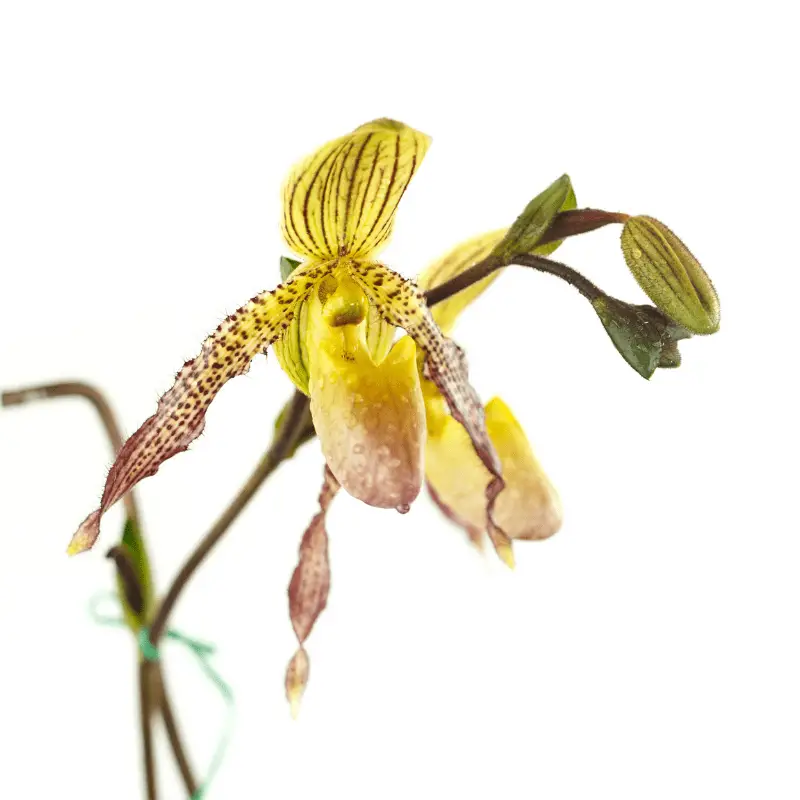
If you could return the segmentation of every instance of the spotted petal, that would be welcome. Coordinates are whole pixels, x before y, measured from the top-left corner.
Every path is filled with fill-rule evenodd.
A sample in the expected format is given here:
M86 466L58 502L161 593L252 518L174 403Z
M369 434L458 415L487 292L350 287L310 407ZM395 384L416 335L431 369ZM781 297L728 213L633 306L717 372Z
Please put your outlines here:
M74 554L90 548L97 538L102 515L141 480L154 474L163 462L186 449L202 433L206 412L213 399L228 380L247 371L252 359L280 337L295 314L298 304L306 298L327 268L321 265L311 265L294 273L289 281L273 290L257 295L222 322L206 340L199 355L193 361L188 361L178 373L173 387L161 397L156 411L123 445L108 475L99 508L86 518L72 538L67 552Z
M498 554L508 565L514 565L511 541L496 519L495 506L497 498L504 486L500 462L487 432L483 406L469 381L466 359L461 348L443 335L415 284L376 262L366 263L353 262L349 266L353 278L361 285L372 303L376 305L387 321L404 329L425 353L424 375L433 382L447 402L451 414L464 428L477 455L492 477L485 490L487 531Z
M431 143L429 137L401 123L384 118L361 126L350 134L330 142L302 161L292 170L283 192L284 211L282 229L285 240L295 252L321 260L347 255L364 257L377 251L389 238L397 205Z
M545 539L559 531L562 519L561 505L557 493L536 459L522 428L506 404L499 398L494 398L486 405L486 422L489 435L501 461L506 487L497 499L496 518L512 539ZM485 505L482 501L483 492L492 477L473 452L471 444L462 427L446 414L430 424L426 450L426 475L431 495L447 515L466 529L472 540L479 544L486 527ZM437 414L435 397L426 404L430 417Z

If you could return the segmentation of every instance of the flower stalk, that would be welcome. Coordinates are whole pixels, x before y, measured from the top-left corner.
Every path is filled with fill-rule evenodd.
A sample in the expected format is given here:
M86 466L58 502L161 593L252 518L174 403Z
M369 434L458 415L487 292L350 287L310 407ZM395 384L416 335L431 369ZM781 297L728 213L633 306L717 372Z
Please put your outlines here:
M430 137L398 121L378 118L324 145L293 166L283 190L283 240L300 260L280 259L281 284L253 296L209 334L196 357L185 363L153 413L124 444L109 406L98 391L79 383L42 386L2 395L7 406L47 397L81 395L96 406L117 456L107 476L99 506L80 523L67 549L71 555L89 550L98 538L103 514L122 499L128 516L122 541L107 553L116 565L119 599L141 650L139 678L143 751L148 799L157 800L152 719L160 713L189 796L198 792L165 687L157 647L168 632L169 617L192 578L268 477L306 441L317 436L325 459L325 476L317 512L302 538L288 596L297 649L286 670L285 689L295 715L310 674L306 641L327 602L330 577L326 512L340 489L368 505L405 513L425 485L445 515L462 527L478 547L488 538L502 562L514 567L513 542L543 540L555 534L562 525L561 501L511 408L498 396L484 404L470 382L466 354L450 336L459 315L480 296L506 266L519 265L561 278L589 301L621 357L643 377L681 364L677 343L693 334L715 333L719 325L719 301L710 279L682 241L657 219L589 208L579 209L570 178L565 173L530 201L509 228L484 233L458 245L411 281L376 259L393 231L396 209L430 146ZM159 603L154 597L132 489L169 459L186 450L204 429L206 412L221 388L271 347L296 390L276 421L273 442L241 489L183 564ZM572 267L549 258L564 240L611 224L623 225L621 244L629 269L655 305L635 305L613 298Z
M139 658L138 685L143 762L148 800L157 800L155 749L153 745L154 720L159 714L164 722L169 744L178 766L188 797L193 798L199 787L189 762L167 689L161 661L152 662ZM68 397L79 397L88 401L96 411L114 453L118 453L123 443L120 426L108 400L98 389L84 382L73 381L40 385L4 392L0 396L0 405L10 407L40 400ZM107 555L115 564L121 601L128 624L135 631L135 624L142 624L148 611L147 604L149 589L141 580L141 571L133 561L124 540L110 549ZM123 499L126 519L125 531L135 531L140 542L140 517L135 493L131 492ZM137 555L147 560L143 548Z

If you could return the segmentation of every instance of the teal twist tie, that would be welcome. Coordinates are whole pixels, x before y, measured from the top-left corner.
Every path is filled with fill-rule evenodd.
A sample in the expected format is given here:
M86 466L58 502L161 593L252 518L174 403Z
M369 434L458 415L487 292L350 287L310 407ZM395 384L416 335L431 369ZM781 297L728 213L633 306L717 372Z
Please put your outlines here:
M193 795L191 800L203 800L211 783L219 769L231 738L235 703L233 692L229 685L209 663L209 659L215 652L214 645L187 636L176 630L168 629L163 633L165 639L174 641L186 647L197 659L202 671L219 692L228 707L228 718L209 766L206 778ZM137 642L142 658L151 663L159 662L161 658L160 649L151 642L149 628L141 627L137 634ZM127 627L124 619L101 614L97 608L103 596L90 601L90 612L95 622L102 625L121 627Z

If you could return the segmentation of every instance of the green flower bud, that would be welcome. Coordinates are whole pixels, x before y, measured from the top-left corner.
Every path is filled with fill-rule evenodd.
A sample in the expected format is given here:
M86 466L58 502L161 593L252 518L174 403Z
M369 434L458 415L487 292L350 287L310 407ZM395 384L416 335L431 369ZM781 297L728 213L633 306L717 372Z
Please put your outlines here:
M656 306L679 325L696 334L710 334L719 330L720 312L718 296L708 276L699 263L678 237L659 221L647 216L637 216L629 219L624 226L621 239L622 250L627 264L639 284Z
M489 257L495 257L504 264L510 263L516 255L533 253L539 242L559 212L576 208L576 200L569 176L564 174L530 202ZM549 242L540 254L546 255L554 251L562 242Z
M657 368L673 368L680 366L681 358L677 346L677 342L690 336L689 332L672 321L656 308L646 305L632 305L603 294L591 303L616 348L629 365L648 380Z

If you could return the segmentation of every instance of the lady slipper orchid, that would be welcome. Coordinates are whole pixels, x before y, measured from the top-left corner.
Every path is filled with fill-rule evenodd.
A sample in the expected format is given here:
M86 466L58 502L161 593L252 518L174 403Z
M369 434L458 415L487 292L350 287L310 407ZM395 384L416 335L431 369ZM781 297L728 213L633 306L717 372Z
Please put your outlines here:
M414 458L419 454L420 433L425 434L424 467L430 494L447 516L464 527L474 544L482 545L485 531L492 537L491 517L487 517L486 497L491 497L496 474L489 471L476 449L468 431L448 409L447 399L435 381L426 379L424 363L420 362L418 371L411 339L406 335L395 344L391 352L400 351L404 382L394 377L397 367L390 357L379 360L392 338L376 322L367 323L365 341L373 343L371 352L379 353L378 366L365 353L360 356L362 363L370 363L371 380L365 381L362 374L331 363L311 346L315 310L294 324L294 332L275 347L283 366L301 390L310 394L315 409L315 391L321 394L329 380L328 402L318 406L313 419L327 455L328 467L319 500L320 509L305 532L289 590L290 616L299 645L286 670L285 687L292 713L296 716L309 676L309 660L304 644L326 603L331 579L325 516L338 487L334 465L343 463L334 454L350 454L346 444L356 430L364 433L365 425L347 425L348 414L363 414L365 400L358 395L373 386L373 410L398 402L391 394L413 387L414 411L407 410L408 433L415 443ZM558 495L535 458L527 438L508 406L499 398L493 398L485 407L485 428L502 467L504 488L497 498L494 516L504 532L513 539L544 539L557 532L561 524L561 507ZM456 247L418 276L419 288L429 290L442 284L484 259L505 236L505 230L479 236ZM500 275L499 271L431 308L432 315L442 333L450 333L460 313ZM319 369L318 363L326 364L327 374L320 389L309 376ZM330 408L340 407L340 429L317 421L331 418ZM511 550L497 544L496 534L493 540L500 556L513 567ZM384 455L375 462L385 465L391 445L383 443ZM383 411L388 426L396 424L390 412ZM425 417L420 418L420 385ZM365 491L380 491L368 480ZM549 254L558 244L544 246ZM339 348L333 352L340 355L347 350ZM360 437L353 446L362 444Z
M290 247L305 260L276 289L258 294L220 324L204 343L199 356L183 365L172 388L160 399L156 412L123 445L108 475L99 508L86 517L69 544L70 554L88 550L98 537L102 515L141 480L154 474L162 463L183 450L202 432L207 409L226 381L247 371L253 358L274 344L281 364L299 388L310 396L313 421L329 468L318 523L307 531L304 541L324 536L324 512L338 486L368 504L406 511L421 489L427 413L421 383L433 386L447 405L452 423L460 426L489 478L481 501L486 529L501 559L512 564L511 541L496 519L495 504L504 486L500 460L487 433L484 409L468 380L466 361L460 348L442 333L417 286L374 259L391 234L397 205L428 149L429 137L401 123L381 118L319 148L292 170L283 192L282 234ZM303 620L309 608L318 613L327 591L316 577L292 618L300 642L312 623ZM302 558L293 582L299 598L306 583ZM409 334L393 345L395 327ZM422 378L418 369L417 347L421 350Z

